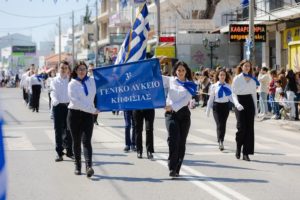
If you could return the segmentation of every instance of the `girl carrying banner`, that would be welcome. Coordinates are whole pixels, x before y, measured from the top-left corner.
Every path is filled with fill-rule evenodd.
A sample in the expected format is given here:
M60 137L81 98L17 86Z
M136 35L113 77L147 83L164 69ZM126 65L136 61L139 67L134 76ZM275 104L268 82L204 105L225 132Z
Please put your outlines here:
M167 97L165 111L165 119L166 127L168 131L168 137L169 153L168 164L170 172L169 175L171 177L175 177L179 176L180 169L184 158L186 146L186 141L191 123L190 112L188 105L189 102L196 93L197 89L197 85L193 82L192 77L191 71L187 64L182 61L178 61L173 68L172 73L172 77L163 76L164 88L168 88L168 92Z

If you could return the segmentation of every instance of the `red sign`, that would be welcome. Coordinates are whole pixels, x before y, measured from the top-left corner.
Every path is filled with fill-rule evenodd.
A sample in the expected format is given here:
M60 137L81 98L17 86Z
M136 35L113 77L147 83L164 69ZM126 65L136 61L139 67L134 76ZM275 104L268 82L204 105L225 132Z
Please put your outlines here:
M163 36L159 37L159 42L175 42L175 37L173 36Z

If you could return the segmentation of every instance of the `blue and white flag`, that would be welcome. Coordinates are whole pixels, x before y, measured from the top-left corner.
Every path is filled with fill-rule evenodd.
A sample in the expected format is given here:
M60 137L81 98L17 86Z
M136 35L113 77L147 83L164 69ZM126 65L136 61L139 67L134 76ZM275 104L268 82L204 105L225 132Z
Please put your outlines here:
M241 0L241 4L243 8L248 7L249 3L249 0Z
M143 60L146 58L146 49L147 45L148 33L150 30L149 22L147 18L148 14L148 9L146 4L145 3L143 7L137 16L134 23L132 28L131 28L127 34L116 59L115 64L119 64L136 61Z
M101 111L124 110L137 110L159 108L165 107L165 97L159 61L158 59L150 59L142 61L127 63L121 65L115 65L107 67L103 67L94 69L93 73L97 89L96 93L97 103L96 107Z
M127 7L127 0L120 0L120 3L122 7L123 8Z
M5 200L6 198L6 173L4 151L3 134L2 130L3 120L0 112L0 200Z

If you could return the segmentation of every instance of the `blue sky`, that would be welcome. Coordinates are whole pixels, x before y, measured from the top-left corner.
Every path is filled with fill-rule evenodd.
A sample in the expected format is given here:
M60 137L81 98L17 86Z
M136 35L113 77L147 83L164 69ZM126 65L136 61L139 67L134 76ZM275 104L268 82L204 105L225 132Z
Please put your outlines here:
M27 35L32 36L33 41L37 42L42 41L47 41L54 38L55 35L58 31L57 25L58 23L58 16L61 15L62 19L62 29L65 30L71 26L71 13L73 9L75 12L75 22L80 22L80 16L84 15L85 11L85 7L87 4L91 6L95 6L95 0L0 0L0 36L6 35L9 33L21 33ZM91 7L93 16L95 13L95 7ZM36 18L38 17L42 17L45 16L56 16L52 17ZM21 15L19 16L13 16L15 15ZM28 16L30 17L23 17Z

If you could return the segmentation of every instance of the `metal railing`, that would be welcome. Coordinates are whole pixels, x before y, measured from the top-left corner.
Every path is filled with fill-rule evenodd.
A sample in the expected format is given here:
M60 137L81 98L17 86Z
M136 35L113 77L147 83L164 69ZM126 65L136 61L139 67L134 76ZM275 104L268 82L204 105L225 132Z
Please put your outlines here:
M255 15L256 17L270 14L275 11L278 11L286 9L290 9L294 7L300 6L300 0L257 0L255 4ZM226 25L231 23L235 21L240 21L247 20L249 16L248 7L237 6L236 8L223 13L222 16L222 25Z

